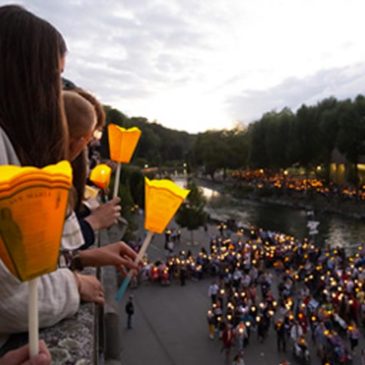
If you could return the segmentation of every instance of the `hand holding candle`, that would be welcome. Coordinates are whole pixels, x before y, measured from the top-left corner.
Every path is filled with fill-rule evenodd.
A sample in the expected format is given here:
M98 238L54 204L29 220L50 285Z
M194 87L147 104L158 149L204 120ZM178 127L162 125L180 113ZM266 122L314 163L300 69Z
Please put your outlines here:
M99 230L108 228L117 223L120 218L121 214L120 197L116 197L105 203L99 206L91 209L91 214L86 217L85 219L91 226L94 230Z
M4 356L0 358L0 365L52 365L52 360L51 355L44 341L42 339L39 343L39 352L35 357L30 358L29 353L29 347L26 345L11 351L7 352Z
M146 178L145 181L145 228L148 232L146 237L138 254L135 261L137 263L142 259L148 247L154 233L163 233L165 229L188 194L189 190L180 187L170 180L150 180ZM132 272L130 271L120 287L116 296L117 301L121 300L127 288L132 276Z

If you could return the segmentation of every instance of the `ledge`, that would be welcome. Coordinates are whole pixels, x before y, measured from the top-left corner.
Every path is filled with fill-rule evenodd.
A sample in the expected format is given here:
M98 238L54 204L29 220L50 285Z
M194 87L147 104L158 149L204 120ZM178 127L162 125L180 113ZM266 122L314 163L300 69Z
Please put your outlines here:
M97 333L96 321L97 309L96 305L89 303L81 304L78 312L73 316L62 321L51 327L39 330L39 337L45 341L52 355L52 365L85 365L98 364L97 348L96 343L97 336L94 335ZM4 346L0 350L0 356L11 350L15 349L28 343L28 333L19 333L11 336Z
M44 339L52 355L52 364L57 365L69 365L73 364L80 365L97 364L95 336L96 306L90 303L86 303L81 305L77 314L70 318L62 321L54 326L40 331L40 337Z

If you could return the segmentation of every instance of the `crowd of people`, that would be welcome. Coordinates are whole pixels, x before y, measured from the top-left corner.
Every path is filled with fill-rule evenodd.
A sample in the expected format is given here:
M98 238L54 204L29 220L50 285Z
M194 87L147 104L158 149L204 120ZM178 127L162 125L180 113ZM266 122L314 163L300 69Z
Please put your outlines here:
M280 191L294 196L298 195L298 197L304 193L313 195L323 196L327 198L340 198L344 200L355 200L353 199L365 200L365 185L362 185L358 188L348 185L339 185L331 181L330 183L325 182L325 179L315 176L291 176L286 170L281 172L259 169L257 170L249 170L235 171L232 176L238 181L246 183L253 188L258 190L263 189L268 189L274 191Z
M363 285L365 277L361 261L365 252L360 251L353 256L347 257L344 250L327 247L319 248L306 241L301 242L289 236L258 230L246 243L225 241L215 245L211 254L218 253L222 260L219 269L219 281L210 286L212 305L208 313L208 321L211 329L210 336L217 334L222 339L225 350L229 353L235 340L239 350L249 344L252 330L256 331L259 342L264 342L271 325L276 330L278 351L288 351L290 347L294 355L309 362L308 342L311 337L323 364L330 363L345 364L351 362L353 350L357 347L360 336L359 326L364 324L365 314Z
M141 271L142 278L167 284L175 280L184 286L187 280L213 279L208 290L211 303L207 313L209 336L212 340L219 339L228 359L235 354L235 364L242 364L244 350L252 341L254 335L259 343L265 342L271 328L276 334L277 350L284 353L292 353L295 358L306 363L310 363L310 354L316 353L322 364L350 364L362 336L361 329L365 327L365 246L359 246L357 251L349 256L343 248L319 247L306 240L300 241L288 235L257 229L249 229L238 240L222 236L210 240L209 251L204 248L195 256L189 251L181 251L177 254L169 254L167 259L147 263ZM308 350L315 347L315 351Z

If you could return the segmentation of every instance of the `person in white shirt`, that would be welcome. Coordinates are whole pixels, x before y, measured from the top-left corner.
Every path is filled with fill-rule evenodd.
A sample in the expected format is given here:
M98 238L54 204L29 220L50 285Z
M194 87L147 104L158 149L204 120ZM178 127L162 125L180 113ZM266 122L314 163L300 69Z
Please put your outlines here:
M299 338L303 335L303 330L299 323L295 321L291 328L290 332L290 336L293 342L296 343Z
M211 299L212 303L215 303L217 300L217 296L219 289L218 283L214 282L209 286L208 291L208 295Z

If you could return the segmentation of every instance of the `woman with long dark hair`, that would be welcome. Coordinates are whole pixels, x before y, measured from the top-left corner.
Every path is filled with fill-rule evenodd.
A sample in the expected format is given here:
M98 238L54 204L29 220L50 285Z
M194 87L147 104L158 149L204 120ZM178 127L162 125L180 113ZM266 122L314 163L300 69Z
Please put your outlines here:
M61 35L52 25L20 7L11 5L0 7L0 125L9 138L22 165L29 165L39 167L55 163L66 158L68 133L67 126L65 122L61 92L61 85L60 74L63 68L66 51L66 45Z
M66 50L66 46L61 35L53 26L19 6L2 6L0 12L0 164L30 165L40 167L57 162L66 158L68 132L63 113L60 80L60 75ZM64 318L72 315L78 310L80 299L76 277L69 269L62 269L40 278L39 293L39 317L41 326L50 326ZM0 294L2 299L0 303L0 334L8 334L27 330L27 310L28 292L26 284L20 282L8 272L2 261L0 261Z
M61 35L52 25L19 6L11 5L0 7L0 164L28 165L41 167L67 159L68 141L68 132L65 120L61 92L61 74L63 70L66 51L66 45ZM103 304L104 300L103 290L99 281L94 277L75 273L65 268L43 276L39 279L39 319L40 327L50 326L78 311L80 300ZM2 336L27 330L27 313L28 291L27 285L18 281L7 269L0 259L0 347L3 341ZM133 261L137 255L123 243L119 242L103 248L83 251L76 258L74 268L79 269L83 266L93 266L114 265L121 269L125 267L137 268ZM65 234L65 229L72 227L75 244L82 245L82 235L76 219L66 219L62 245L69 239Z

